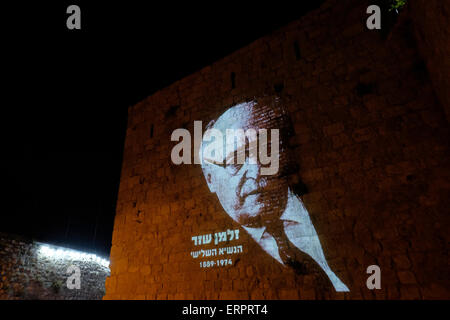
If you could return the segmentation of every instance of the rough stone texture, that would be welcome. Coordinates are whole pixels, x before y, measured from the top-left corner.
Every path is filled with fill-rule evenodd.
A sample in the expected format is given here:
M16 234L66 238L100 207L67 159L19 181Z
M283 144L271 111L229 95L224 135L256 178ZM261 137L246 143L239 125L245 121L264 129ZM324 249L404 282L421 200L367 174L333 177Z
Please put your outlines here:
M41 244L23 238L2 233L0 233L0 300L19 300L23 299L42 300L98 300L102 298L105 292L105 279L110 273L108 268L92 261L86 261L73 260L66 258L51 258L41 255L39 251ZM66 274L67 270L70 265L74 265L79 267L81 271L81 289L67 289L67 280L70 274ZM53 247L62 249L62 247Z
M409 6L411 11L419 47L426 61L429 72L438 98L445 109L448 121L450 121L450 28L449 24L450 18L450 1L440 1L416 0L410 2Z
M404 10L388 37L365 28L367 1L329 0L318 10L154 94L130 109L111 253L111 276L107 278L105 299L433 299L449 299L450 278L448 265L449 221L449 129L442 106L438 102L424 62L418 51L408 10ZM173 165L170 158L171 149L176 143L169 140L175 128L186 128L193 134L193 120L208 121L218 116L233 104L277 91L284 101L295 129L290 145L298 166L289 177L295 182L301 179L309 189L302 199L318 232L327 260L351 291L345 294L322 292L311 275L300 276L281 268L240 229L244 252L236 256L231 267L201 268L191 254L196 248L191 240L192 236L239 228L225 213L215 195L209 192L199 165ZM382 290L370 290L366 288L367 266L380 265Z

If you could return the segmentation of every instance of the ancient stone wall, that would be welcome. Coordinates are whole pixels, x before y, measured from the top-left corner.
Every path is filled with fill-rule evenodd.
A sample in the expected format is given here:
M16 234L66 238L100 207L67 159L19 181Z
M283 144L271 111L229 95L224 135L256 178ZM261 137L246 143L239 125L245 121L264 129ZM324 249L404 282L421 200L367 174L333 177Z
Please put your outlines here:
M436 94L445 110L448 122L450 119L450 32L449 22L450 18L450 1L434 1L417 0L409 2L409 7L414 24L415 32L420 51L426 62L429 72Z
M437 98L414 36L414 26L408 10L404 11L387 35L366 29L367 1L329 0L318 10L152 95L130 109L111 253L111 275L106 282L106 299L420 299L449 298L448 244L449 240L449 129L443 109ZM288 174L289 180L301 190L301 198L317 231L327 262L351 291L344 293L324 291L316 284L314 274L299 275L283 267L259 247L247 233L227 215L215 195L209 191L200 165L189 164L174 165L171 160L171 151L176 143L171 141L171 133L178 128L186 128L193 134L195 120L203 121L203 127L235 104L268 95L280 96L294 129L288 143L296 164ZM366 285L369 265L378 265L381 270L381 290L369 290ZM207 261L218 261L214 266Z
M102 298L105 292L105 279L110 274L109 268L89 259L71 258L64 255L52 256L42 253L42 247L47 246L55 250L66 250L65 248L43 244L21 237L0 233L0 300L97 300ZM76 273L72 271L66 272L71 264L80 268L80 289L69 289L67 285L68 278Z

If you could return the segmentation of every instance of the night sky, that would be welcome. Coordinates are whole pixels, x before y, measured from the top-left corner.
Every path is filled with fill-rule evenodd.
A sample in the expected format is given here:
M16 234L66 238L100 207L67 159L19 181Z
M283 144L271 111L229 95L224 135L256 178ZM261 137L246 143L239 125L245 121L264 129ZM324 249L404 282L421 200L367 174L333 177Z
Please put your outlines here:
M1 127L3 140L1 162L3 170L2 210L0 231L31 237L35 239L109 256L127 118L127 108L169 84L204 67L301 16L311 9L319 6L322 1L308 1L301 5L288 2L254 3L253 7L243 6L242 2L167 2L163 5L121 2L75 1L34 2L29 1L2 7L2 86ZM82 31L66 30L66 7L77 3L81 9Z

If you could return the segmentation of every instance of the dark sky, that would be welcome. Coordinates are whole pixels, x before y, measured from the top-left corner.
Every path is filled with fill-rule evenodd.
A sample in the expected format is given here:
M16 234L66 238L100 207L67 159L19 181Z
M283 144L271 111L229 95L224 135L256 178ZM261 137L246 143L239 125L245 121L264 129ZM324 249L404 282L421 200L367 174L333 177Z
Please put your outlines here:
M29 236L42 241L109 255L119 180L128 107L177 80L204 67L266 34L300 17L311 8L318 7L322 1L270 2L254 2L252 6L239 2L211 1L199 4L195 1L173 2L164 1L164 5L154 5L154 1L123 1L119 2L79 1L26 1L11 5L2 5L2 85L1 128L3 137L1 163L3 170L2 210L0 231ZM78 4L81 9L82 31L70 31L66 29L66 7L71 4Z

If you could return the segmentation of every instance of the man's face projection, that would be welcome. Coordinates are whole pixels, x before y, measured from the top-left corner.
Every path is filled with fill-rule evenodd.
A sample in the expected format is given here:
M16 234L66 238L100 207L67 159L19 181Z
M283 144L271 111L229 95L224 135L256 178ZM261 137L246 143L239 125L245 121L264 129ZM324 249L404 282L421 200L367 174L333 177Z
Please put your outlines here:
M274 111L262 104L258 104L251 102L234 106L221 115L210 129L217 129L222 133L223 151L209 156L207 152L203 154L203 170L210 190L217 194L220 202L227 213L238 223L249 226L258 226L263 225L265 220L277 219L283 212L287 204L288 186L285 179L281 177L278 168L278 159L281 166L284 158L282 149L278 152L279 141L272 141L271 129L276 129L280 121L271 121L271 118L276 118ZM269 167L274 165L261 158L261 147L268 149L264 153L272 157L277 156L277 167L274 174L267 174ZM203 137L203 149L219 146L219 140L208 138L208 130ZM241 139L230 138L230 132L236 133L239 129L249 134ZM262 133L260 129L267 129L267 141L261 137Z

